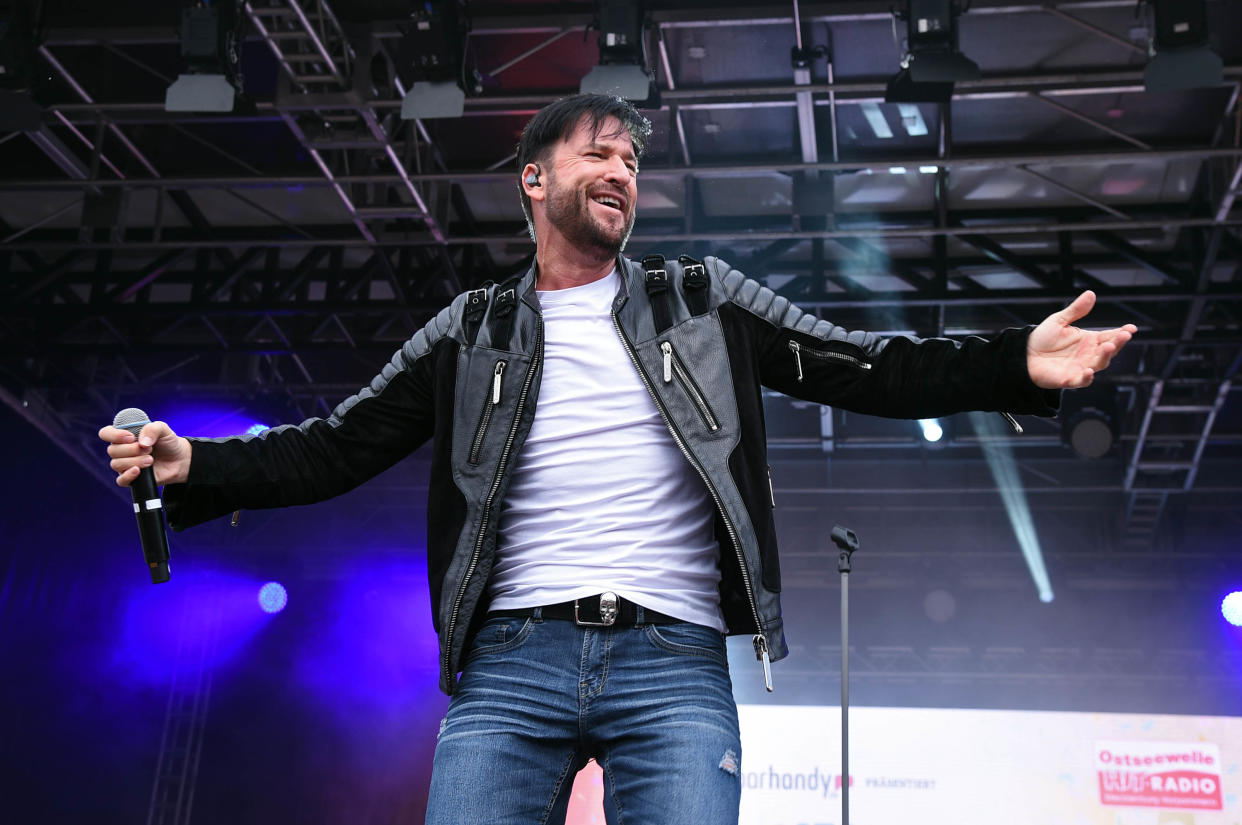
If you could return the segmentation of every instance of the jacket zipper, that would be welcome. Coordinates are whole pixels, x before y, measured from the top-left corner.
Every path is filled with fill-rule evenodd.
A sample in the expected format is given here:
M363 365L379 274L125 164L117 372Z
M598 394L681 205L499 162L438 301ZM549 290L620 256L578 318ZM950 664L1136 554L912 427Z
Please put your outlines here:
M801 358L802 354L815 358L844 362L864 370L869 370L873 367L869 362L850 355L829 350L816 350L802 347L797 341L790 340L787 345L794 355L797 371L797 381L802 382L804 377Z
M681 385L696 407L707 428L712 432L716 432L719 428L718 422L709 405L682 362L673 349L671 342L665 341L660 346L663 357L663 378L665 383L669 383L675 375Z
M478 465L480 458L480 454L484 439L491 420L494 408L500 403L502 377L508 361L500 360L495 363L490 401L485 401L467 461L472 465Z
M869 370L873 367L870 363L844 353L840 353L832 351L822 351L802 348L797 341L789 340L788 345L789 349L793 352L797 369L797 381L802 382L804 377L801 359L802 354L817 358L843 361L865 370ZM1007 412L1001 411L1000 414L1015 433L1020 434L1025 431L1013 415Z
M689 449L684 439L662 403L649 377L640 363L631 343L624 333L614 308L612 315L613 325L632 363L678 447L691 465L698 473L712 498L734 548L757 632L752 639L757 658L762 662L766 691L773 692L769 650L764 636L752 585L735 527L731 523L718 493L701 464Z
M477 565L490 518L491 510L509 458L536 369L542 360L543 340L543 329L542 318L537 318L534 353L518 398L514 416L493 480L484 503L483 512L469 564L458 588L448 622L441 665L446 685L452 685L452 675L450 668L454 633L466 587ZM493 384L493 399L496 395L498 383Z

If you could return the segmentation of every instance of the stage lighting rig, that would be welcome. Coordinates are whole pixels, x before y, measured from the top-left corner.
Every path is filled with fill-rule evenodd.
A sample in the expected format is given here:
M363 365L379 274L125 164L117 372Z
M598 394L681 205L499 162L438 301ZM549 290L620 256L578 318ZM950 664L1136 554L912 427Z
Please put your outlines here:
M641 108L660 108L659 93L652 74L647 70L644 35L645 19L642 0L599 0L596 24L599 34L600 62L580 81L580 92L617 95L633 102Z
M906 52L901 61L899 71L887 84L885 102L919 103L923 102L946 103L951 99L955 81L980 79L979 66L959 51L957 19L967 8L952 0L907 0L904 9L894 9L894 17L907 23Z
M1220 85L1223 81L1223 61L1208 45L1206 4L1205 0L1152 0L1148 4L1153 18L1152 35L1149 48L1152 55L1144 71L1144 82L1147 92L1174 91Z
M42 2L32 16L28 3L21 0L0 3L0 131L31 131L39 128L41 121L41 109L35 101L32 87L38 40L35 23L42 15Z
M183 9L181 23L181 50L185 70L166 90L165 111L202 112L231 112L244 86L240 69L240 47L243 18L235 1L223 0L223 2L195 2Z
M410 86L402 102L401 118L406 120L462 117L467 84L475 94L482 91L478 73L466 62L465 46L471 25L459 0L442 0L438 2L417 3L408 26L404 28L398 59L402 73Z

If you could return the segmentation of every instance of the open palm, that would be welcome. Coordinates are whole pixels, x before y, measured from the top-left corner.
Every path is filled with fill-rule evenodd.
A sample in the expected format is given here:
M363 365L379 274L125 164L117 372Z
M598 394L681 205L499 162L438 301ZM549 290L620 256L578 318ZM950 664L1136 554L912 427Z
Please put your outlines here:
M1029 376L1036 385L1045 389L1066 389L1084 387L1091 383L1095 373L1106 368L1111 360L1138 330L1133 324L1103 331L1085 330L1072 325L1087 315L1094 306L1096 297L1093 291L1085 291L1066 308L1049 316L1032 331L1027 345L1027 363Z

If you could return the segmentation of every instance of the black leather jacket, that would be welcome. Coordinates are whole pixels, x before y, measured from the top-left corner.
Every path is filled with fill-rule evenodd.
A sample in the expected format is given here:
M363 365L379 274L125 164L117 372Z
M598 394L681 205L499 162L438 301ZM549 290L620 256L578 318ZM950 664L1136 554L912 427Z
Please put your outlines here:
M794 397L862 413L902 418L931 418L967 410L987 410L1053 415L1058 395L1033 386L1026 372L1026 330L1008 330L990 340L887 338L842 329L808 314L716 258L698 264L686 259L650 269L621 257L622 286L613 305L614 328L679 447L704 481L716 508L721 574L721 605L730 634L750 634L763 665L787 655L779 601L781 587L761 399L762 385ZM470 627L486 612L486 586L495 556L498 514L514 459L530 430L539 394L543 349L542 322L532 269L521 280L460 295L402 347L369 386L339 405L331 417L272 429L261 435L195 441L189 481L165 488L165 504L175 530L242 508L276 507L320 501L350 490L433 439L428 511L428 573L440 650L441 689L453 693Z

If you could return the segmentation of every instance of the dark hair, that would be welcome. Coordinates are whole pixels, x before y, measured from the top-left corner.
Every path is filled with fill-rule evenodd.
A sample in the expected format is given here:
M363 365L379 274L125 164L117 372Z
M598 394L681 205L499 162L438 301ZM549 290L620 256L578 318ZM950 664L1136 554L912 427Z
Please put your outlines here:
M537 112L524 128L517 149L517 162L519 173L530 163L537 163L545 158L554 144L569 137L582 121L586 121L596 136L607 119L616 118L629 133L636 158L641 159L652 131L651 122L628 101L620 97L594 94L576 94L557 100ZM519 180L520 199L532 239L534 234L530 200Z

